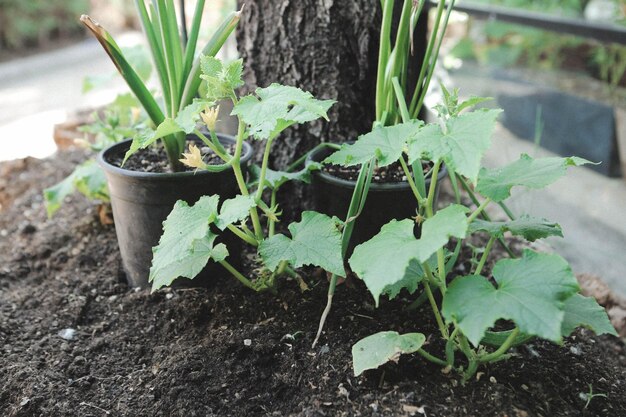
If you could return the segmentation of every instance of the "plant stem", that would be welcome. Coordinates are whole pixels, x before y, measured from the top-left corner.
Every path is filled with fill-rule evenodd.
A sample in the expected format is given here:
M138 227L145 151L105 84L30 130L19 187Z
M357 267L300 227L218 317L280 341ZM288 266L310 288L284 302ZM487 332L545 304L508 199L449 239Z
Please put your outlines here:
M457 204L461 204L461 197L460 192L458 187L457 176L453 169L452 170L449 166L448 168L448 172L451 183L455 197L455 201Z
M269 217L271 218L268 218L268 236L270 237L274 235L275 233L275 224L276 222L273 217ZM276 206L277 190L273 188L271 195L270 206L272 209Z
M509 218L511 220L515 220L515 216L512 212L504 202L498 202L498 204Z
M458 179L464 189L468 194L473 203L478 206L479 202L473 190L469 186L465 180L462 176L457 176ZM503 238L499 236L498 240L502 247L504 248L511 258L516 258L516 256L511 250ZM490 217L486 212L481 213L482 218L488 221L492 221Z
M249 192L247 188L243 174L241 170L240 161L243 145L243 139L246 127L244 122L240 120L239 122L235 153L233 157L236 161L233 165L233 169L240 192L245 196L250 196ZM260 241L263 237L263 233L262 228L256 207L250 208L250 215L253 225L255 237ZM233 99L233 104L236 105L236 99Z
M256 289L252 283L251 281L238 271L229 263L225 260L218 262L226 269L238 280L247 287L251 289L256 291Z
M490 198L486 198L478 207L468 218L468 223L472 223L476 218L486 207L491 201L491 199Z
M325 142L327 143L321 143L316 146L300 157L287 167L285 171L288 172L292 172L302 164L304 163L309 155L310 154L321 148L327 147L333 149L337 150L341 148L341 145Z
M228 163L233 157L229 155L225 154L218 149L213 142L206 137L199 129L195 129L193 132L196 136L200 138L204 144L208 147L218 156L223 160Z
M431 362L444 367L448 365L447 362L432 355L422 349L418 349L417 353L427 360Z
M445 350L446 358L446 362L448 366L453 367L455 360L455 351L456 345L455 347L456 340L455 340L459 331L459 327L455 327L451 334L449 339L446 343Z
M251 237L233 225L228 225L227 227L230 231L243 240L249 244L255 247L257 247L259 243L258 242L255 238Z
M446 282L447 272L445 264L445 257L443 248L437 249L438 269L438 276L441 283L442 293L445 294L447 284Z
M327 317L330 312L332 306L332 302L338 278L336 274L332 274L330 279L329 288L327 296L327 303L319 321L318 330L315 338L311 347L314 348L319 340Z
M433 216L434 214L433 206L434 202L435 193L438 180L438 176L442 161L438 161L434 165L431 176L431 183L428 192L426 207L426 213L429 218Z
M418 203L418 209L424 201L424 197L420 193L415 183L407 165L404 160L404 156L401 156L399 159L401 165L408 182L415 196Z
M265 180L269 163L269 158L272 141L271 139L266 141L266 145L264 151L262 163L261 170L258 183L258 187L255 198L258 202L262 197L265 185Z
M435 300L429 284L428 282L424 282L424 287L430 303L437 322L439 328L442 335L446 340L450 337L447 329L442 319L439 309Z
M480 275L488 257L493 245L495 241L495 237L491 236L489 240L481 257L474 273L474 275Z
M520 328L516 327L502 345L495 351L489 354L484 355L478 358L480 362L490 362L495 361L501 358L511 347L516 338L519 333L519 329Z

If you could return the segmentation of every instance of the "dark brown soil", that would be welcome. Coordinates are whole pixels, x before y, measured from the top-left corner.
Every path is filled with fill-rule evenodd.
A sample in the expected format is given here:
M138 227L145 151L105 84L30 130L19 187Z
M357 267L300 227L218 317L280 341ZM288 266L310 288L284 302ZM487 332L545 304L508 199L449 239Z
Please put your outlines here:
M168 173L172 172L165 149L160 140L156 145L143 149L139 150L128 158L123 167L132 171L162 173ZM225 162L219 157L209 148L197 141L187 140L185 152L188 152L190 143L199 146L204 162L208 165L218 165ZM116 155L112 155L108 162L116 166L121 167L124 159L124 153L120 153ZM232 155L236 147L232 144L224 147ZM193 171L196 169L182 165L183 171Z
M355 378L351 366L350 346L364 336L383 330L430 332L433 328L429 313L403 311L401 302L385 302L375 311L372 300L359 281L338 287L335 304L319 347L312 351L311 344L326 297L326 280L313 270L302 273L312 290L301 293L296 282L283 282L279 296L254 294L230 278L216 278L214 288L161 291L155 294L126 288L113 227L100 226L94 207L79 197L72 198L52 221L46 219L40 192L69 172L78 155L67 153L48 160L31 162L21 171L9 171L10 185L27 190L0 211L0 348L0 415L5 416L358 416L626 416L626 353L623 341L612 337L597 337L581 330L561 346L537 341L516 350L514 358L483 369L479 379L463 386L455 374L449 374L413 355ZM586 404L590 386L598 396ZM439 346L432 340L427 348L435 352Z
M386 183L405 182L407 179L400 163L396 162L384 167L375 167L373 175L372 182L377 183ZM340 165L328 164L322 166L322 171L341 179L352 181L356 181L362 165L346 167ZM423 167L425 174L433 167L429 164L424 164Z

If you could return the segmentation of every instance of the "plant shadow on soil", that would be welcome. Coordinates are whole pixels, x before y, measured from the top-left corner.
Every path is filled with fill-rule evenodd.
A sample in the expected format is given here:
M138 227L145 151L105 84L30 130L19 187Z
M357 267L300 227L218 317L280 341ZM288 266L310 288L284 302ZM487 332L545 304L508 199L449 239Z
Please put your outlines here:
M436 332L429 312L403 312L401 302L384 302L378 310L361 282L354 280L338 288L332 312L320 344L314 351L310 347L326 297L326 278L315 269L302 272L312 290L301 293L296 282L284 282L279 296L254 294L230 278L216 279L214 288L165 290L155 293L130 290L125 284L114 229L99 225L94 205L76 196L51 220L46 219L40 191L64 177L83 154L69 151L45 160L28 160L20 165L1 165L5 183L0 225L0 416L245 416L249 415L364 416L626 416L626 351L620 339L578 331L561 346L538 341L514 350L515 355L509 360L481 369L480 378L462 386L456 374L447 374L414 354L354 378L351 363L351 346L362 337L383 330ZM58 333L67 327L77 330L73 340L64 340ZM440 348L434 338L425 348L434 353ZM590 385L598 395L586 405Z

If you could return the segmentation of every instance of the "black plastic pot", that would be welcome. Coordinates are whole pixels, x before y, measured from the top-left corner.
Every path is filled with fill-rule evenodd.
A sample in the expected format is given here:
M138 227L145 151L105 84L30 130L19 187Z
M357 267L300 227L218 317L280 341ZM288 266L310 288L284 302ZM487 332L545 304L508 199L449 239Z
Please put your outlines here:
M204 171L168 173L156 173L132 171L115 166L109 162L116 155L123 155L129 148L131 140L127 140L111 146L98 154L98 162L104 170L107 178L117 237L128 282L131 287L149 287L148 279L152 256L152 247L156 246L162 233L162 223L171 211L177 200L183 200L192 205L202 196L217 194L221 196L220 201L235 197L238 193L238 188L232 168L218 173ZM208 281L217 274L224 275L221 265L209 262L204 271L189 284L196 286L206 286ZM253 153L252 147L245 142L241 159L242 168L245 168ZM236 247L240 240L225 236L223 242L227 245L232 256L240 252ZM218 134L219 139L224 145L235 144L235 139L230 136ZM187 139L198 139L191 135Z
M348 250L348 256L352 253L354 247L370 239L380 231L381 227L393 219L400 220L416 216L417 202L408 182L386 183L378 183L372 182L369 191L365 205L355 225ZM355 187L356 182L335 177L321 170L313 172L312 178L313 198L315 210L330 216L336 216L341 219L345 219ZM316 150L308 156L307 163L322 161L334 151L328 147ZM441 180L448 174L444 166L439 172L435 195L435 202L437 201ZM430 176L426 181L426 189L430 186ZM418 237L419 231L416 227L415 233Z

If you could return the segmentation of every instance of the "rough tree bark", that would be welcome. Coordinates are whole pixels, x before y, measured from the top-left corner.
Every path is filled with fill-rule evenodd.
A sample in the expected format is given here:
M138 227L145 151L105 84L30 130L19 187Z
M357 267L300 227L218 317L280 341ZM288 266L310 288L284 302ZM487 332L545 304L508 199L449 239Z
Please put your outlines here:
M296 86L311 92L318 98L334 99L338 102L329 113L330 122L321 121L291 129L284 134L284 139L275 141L271 163L276 168L282 168L320 142L351 140L370 129L374 116L374 98L380 12L379 0L238 0L239 4L245 2L243 17L238 29L237 36L239 53L244 58L246 89L253 90L258 86L265 87L274 82Z
M272 169L283 169L320 142L342 142L356 139L358 135L370 131L375 117L375 92L381 13L380 0L237 0L240 8L245 1L244 12L237 31L238 50L244 61L245 93L275 82L299 87L314 94L317 98L332 99L338 101L329 112L329 122L319 121L289 129L274 143L270 162ZM280 193L285 223L294 219L294 214L307 205L307 188L288 183ZM408 78L416 80L420 64L419 59L424 53L427 26L421 17L414 34L415 63L409 70ZM395 3L393 34L400 17L403 1Z

